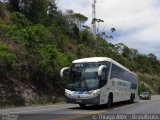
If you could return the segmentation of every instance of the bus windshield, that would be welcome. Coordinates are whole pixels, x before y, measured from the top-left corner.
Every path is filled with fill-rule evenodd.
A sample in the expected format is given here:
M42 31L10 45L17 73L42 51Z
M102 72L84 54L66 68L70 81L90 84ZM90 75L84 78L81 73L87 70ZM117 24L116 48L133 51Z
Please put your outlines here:
M100 82L98 78L98 69L101 64L99 63L94 62L96 63L91 62L93 63L78 63L72 64L71 68L70 69L69 77L68 78L68 82L66 88L72 90L94 90L99 88L99 82Z

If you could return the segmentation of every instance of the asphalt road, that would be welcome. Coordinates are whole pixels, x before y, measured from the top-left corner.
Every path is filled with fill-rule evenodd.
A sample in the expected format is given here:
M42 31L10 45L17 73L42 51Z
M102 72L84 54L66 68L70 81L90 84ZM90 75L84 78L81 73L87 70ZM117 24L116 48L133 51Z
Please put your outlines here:
M50 105L40 106L22 107L6 109L1 109L0 111L1 117L0 115L0 120L6 120L7 117L9 118L7 120L96 120L100 119L103 120L107 120L111 119L113 120L117 117L117 113L119 119L129 119L124 115L144 114L142 115L151 114L160 114L160 96L152 96L152 99L150 100L137 100L135 103L131 104L127 102L114 103L112 108L106 108L106 106L105 105L95 106L87 106L87 107L83 109L78 106L79 105L73 104L60 104ZM132 119L140 119L139 116L129 116L130 118L133 117ZM159 116L155 116L154 115L155 119L160 119Z

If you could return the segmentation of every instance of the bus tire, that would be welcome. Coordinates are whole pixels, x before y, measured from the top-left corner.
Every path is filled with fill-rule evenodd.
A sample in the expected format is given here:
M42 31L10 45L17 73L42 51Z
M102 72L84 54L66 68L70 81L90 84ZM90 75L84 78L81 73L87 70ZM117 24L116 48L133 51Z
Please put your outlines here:
M130 103L134 103L134 98L135 98L133 93L132 95L131 93L130 99Z
M78 105L82 108L85 108L86 106L86 104L80 104Z
M107 108L111 108L112 106L113 101L113 97L112 94L109 94L108 98L107 107Z

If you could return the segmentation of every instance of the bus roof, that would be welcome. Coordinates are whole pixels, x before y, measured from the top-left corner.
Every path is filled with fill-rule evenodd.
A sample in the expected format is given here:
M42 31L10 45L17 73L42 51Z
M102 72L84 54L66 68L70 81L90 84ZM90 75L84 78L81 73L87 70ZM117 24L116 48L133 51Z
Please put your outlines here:
M107 61L113 63L118 66L129 72L130 72L135 75L138 76L136 74L132 72L128 69L119 63L108 57L91 57L89 58L84 58L75 60L71 63L81 63L92 62L96 62Z

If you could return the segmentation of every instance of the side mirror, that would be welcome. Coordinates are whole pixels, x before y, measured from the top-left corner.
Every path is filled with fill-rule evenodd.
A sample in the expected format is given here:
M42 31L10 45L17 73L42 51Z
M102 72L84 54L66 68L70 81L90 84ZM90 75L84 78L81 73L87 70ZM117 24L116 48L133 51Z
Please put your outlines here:
M64 73L64 71L69 70L69 67L64 67L66 68L61 69L60 74L60 75L63 79Z
M98 77L102 78L103 70L108 67L104 65L101 65L98 69Z

